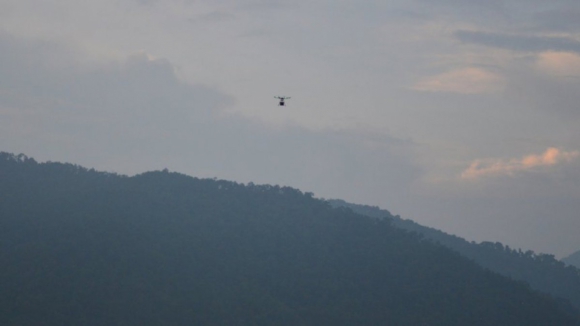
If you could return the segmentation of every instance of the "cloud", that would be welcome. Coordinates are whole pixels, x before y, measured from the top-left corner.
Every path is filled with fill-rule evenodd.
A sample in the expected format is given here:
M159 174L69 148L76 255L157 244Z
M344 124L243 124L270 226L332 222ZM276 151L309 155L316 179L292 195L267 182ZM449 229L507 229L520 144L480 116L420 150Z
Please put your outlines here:
M101 155L130 151L141 143L146 144L181 136L191 128L211 120L234 101L232 97L208 86L188 83L178 78L173 65L167 59L151 57L142 51L119 61L95 62L82 64L82 54L71 50L66 46L48 41L40 41L20 38L0 33L0 146L5 150L34 153L44 152L74 160L74 154L101 151Z
M527 52L559 51L570 52L580 52L580 42L575 39L567 37L542 36L499 33L476 31L459 30L454 33L455 38L464 43L481 45L491 47L509 50Z
M545 11L537 13L533 16L533 21L538 28L543 30L563 32L578 31L580 30L580 10L578 9L564 8L566 9L560 9Z
M503 78L498 74L474 67L471 67L443 73L438 75L424 78L414 85L413 89L420 91L433 92L444 92L466 94L476 94L496 92L503 88Z
M536 170L536 169L548 167L571 162L580 156L580 151L563 151L557 148L550 147L543 153L539 155L529 155L519 159L514 159L507 161L497 159L479 160L474 160L471 164L461 175L461 179L476 179L489 176L513 175L519 172Z
M575 77L580 76L580 55L569 52L562 52L548 51L539 54L536 63L537 68L542 71L551 75L563 77Z
M378 202L387 197L395 202L404 196L405 190L422 172L412 163L410 149L414 144L382 134L354 131L310 130L296 126L274 128L249 118L234 114L222 115L220 109L232 104L233 98L211 87L186 83L177 76L174 65L167 59L153 57L142 51L119 61L87 65L73 64L75 57L53 46L43 47L22 45L27 41L14 37L8 38L0 36L0 68L0 146L2 150L30 155L40 160L68 161L95 168L129 174L155 169L167 168L200 177L216 177L239 181L290 185L328 197L336 197L363 202ZM56 64L54 58L65 63Z
M572 133L576 139L579 135L576 127L580 118L580 91L580 54L565 52L546 51L527 58L506 68L509 71L507 75L508 82L504 93L506 102L513 106L513 110L526 110L531 114L540 113L546 116L539 123L543 125L548 121L552 120L552 126L544 131L533 128L529 130L536 137L544 133L549 133L550 137L562 136L566 133ZM566 146L574 146L570 143L567 144L561 143ZM529 119L529 123L538 124ZM565 137L560 141L567 141Z

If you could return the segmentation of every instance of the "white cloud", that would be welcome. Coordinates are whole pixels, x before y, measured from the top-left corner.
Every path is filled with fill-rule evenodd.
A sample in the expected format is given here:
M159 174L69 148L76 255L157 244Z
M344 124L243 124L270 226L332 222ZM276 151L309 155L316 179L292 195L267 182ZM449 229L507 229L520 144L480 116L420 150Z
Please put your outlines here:
M519 172L535 170L552 166L568 163L580 157L580 151L564 151L550 146L544 153L538 155L534 154L526 156L520 159L512 159L507 161L499 159L475 160L470 165L461 175L461 179L468 179L472 180L490 176L513 175Z
M548 51L539 54L536 63L536 67L541 71L551 75L563 77L580 77L580 55L569 52L564 52Z
M444 92L466 94L480 94L500 91L504 85L504 81L501 75L479 68L473 67L460 69L447 72L434 76L424 78L414 85L413 89L420 91L433 92Z

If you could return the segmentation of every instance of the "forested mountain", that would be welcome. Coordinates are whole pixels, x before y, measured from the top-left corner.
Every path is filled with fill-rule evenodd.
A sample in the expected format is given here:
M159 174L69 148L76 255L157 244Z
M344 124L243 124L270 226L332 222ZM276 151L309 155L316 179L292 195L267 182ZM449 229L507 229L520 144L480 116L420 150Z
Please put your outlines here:
M563 262L570 265L575 266L578 268L580 268L580 251L578 251L562 259Z
M484 269L453 251L392 226L390 220L366 217L344 208L332 208L326 201L315 199L311 194L287 187L246 185L221 180L199 179L165 171L150 172L132 177L94 171L70 164L50 163L40 164L29 158L2 153L0 159L0 325L400 325L543 325L580 325L579 312L566 303L531 290L528 286Z
M398 216L393 216L389 211L372 206L351 204L341 200L327 200L334 207L347 207L358 213L371 217L390 220L393 226L419 234L427 239L457 251L462 255L473 260L480 265L493 271L520 281L527 282L534 289L551 294L551 295L569 300L576 308L580 310L580 270L572 266L567 266L552 255L544 254L537 254L532 251L523 251L513 249L500 243L485 242L479 243L469 242L459 237L445 233L436 229L423 226L411 220L403 219ZM577 257L580 264L580 252ZM570 256L572 262L574 257Z

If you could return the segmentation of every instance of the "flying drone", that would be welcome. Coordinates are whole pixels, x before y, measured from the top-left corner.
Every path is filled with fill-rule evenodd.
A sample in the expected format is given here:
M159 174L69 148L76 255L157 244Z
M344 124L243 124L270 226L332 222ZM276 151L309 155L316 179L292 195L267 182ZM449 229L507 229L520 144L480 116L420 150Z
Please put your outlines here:
M279 100L279 106L285 106L285 102L283 102L287 99L289 99L292 97L285 97L275 96L274 98L280 99Z

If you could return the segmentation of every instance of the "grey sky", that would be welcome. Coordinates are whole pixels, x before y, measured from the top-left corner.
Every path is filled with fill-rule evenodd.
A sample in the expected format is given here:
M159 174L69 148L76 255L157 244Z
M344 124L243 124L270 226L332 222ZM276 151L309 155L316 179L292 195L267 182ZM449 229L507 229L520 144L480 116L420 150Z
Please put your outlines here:
M571 37L558 37L550 36L548 37L523 35L525 36L496 33L491 33L476 31L470 31L460 30L454 33L458 40L467 43L479 44L494 47L517 51L530 52L555 51L568 52L580 52L580 42Z
M0 0L0 150L27 154L41 160L67 161L110 171L130 174L166 168L201 177L215 177L245 182L283 184L314 192L318 196L381 206L399 215L474 240L500 241L508 245L563 256L580 249L580 144L580 5L570 0L459 1L455 0L359 1L102 0L89 2L66 0ZM293 96L286 108L276 107L275 95Z

